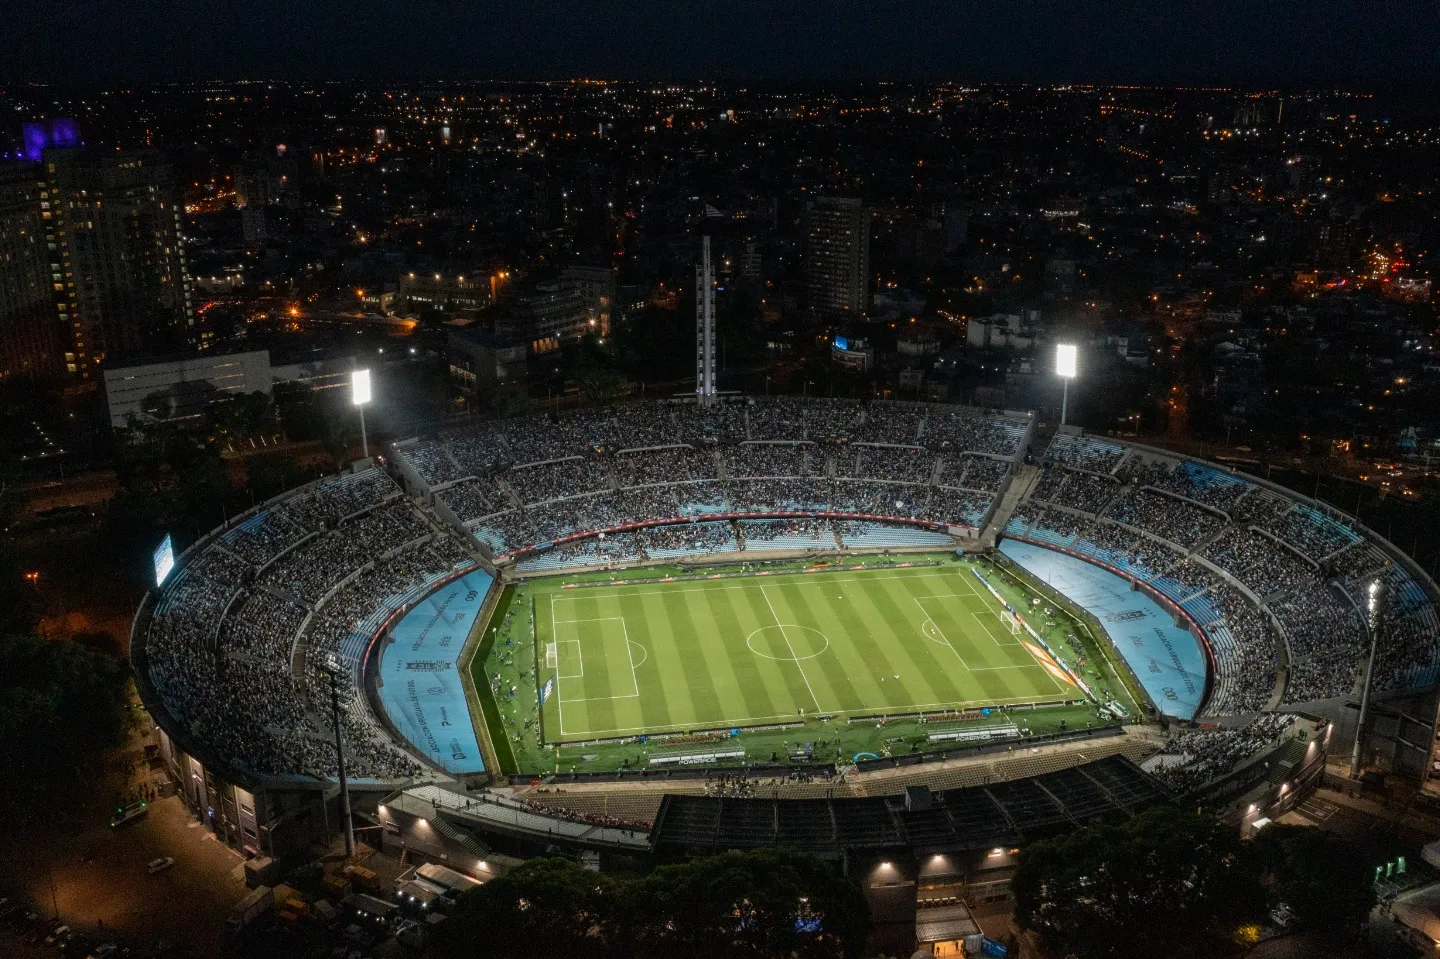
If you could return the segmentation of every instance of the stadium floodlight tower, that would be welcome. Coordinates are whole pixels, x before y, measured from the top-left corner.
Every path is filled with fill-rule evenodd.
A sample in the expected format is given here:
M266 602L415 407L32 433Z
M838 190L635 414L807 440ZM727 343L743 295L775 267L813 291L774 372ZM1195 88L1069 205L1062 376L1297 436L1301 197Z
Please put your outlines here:
M1367 588L1366 629L1369 635L1370 645L1351 759L1350 775L1351 779L1357 779L1360 774L1362 762L1361 746L1364 727L1367 716L1378 642L1383 594L1379 579L1370 582Z
M700 407L712 405L716 399L715 338L715 276L711 252L711 238L706 234L702 240L701 258L696 268L696 391Z
M358 408L362 435L362 453L364 458L368 460L368 441L364 413L364 407L372 400L371 372L368 368L353 370L351 379L352 385L352 404Z
M1077 376L1077 363L1078 349L1075 344L1057 344L1056 357L1056 373L1062 380L1063 385L1062 400L1062 411L1060 423L1062 427L1066 424L1068 409L1068 383Z
M341 813L344 830L346 860L352 859L354 855L354 834L349 791L342 736L341 714L339 698L339 677L343 668L333 655L327 658L324 669L328 677L331 697L332 718L341 804Z

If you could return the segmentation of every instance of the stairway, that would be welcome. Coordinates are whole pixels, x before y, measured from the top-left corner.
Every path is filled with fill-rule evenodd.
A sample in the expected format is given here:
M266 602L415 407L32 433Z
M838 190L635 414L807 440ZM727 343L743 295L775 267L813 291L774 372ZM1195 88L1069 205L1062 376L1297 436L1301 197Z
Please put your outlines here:
M1029 465L1021 465L1015 470L1010 483L997 506L993 511L979 537L982 545L988 548L993 548L999 535L1020 503L1029 493L1041 476L1040 468Z

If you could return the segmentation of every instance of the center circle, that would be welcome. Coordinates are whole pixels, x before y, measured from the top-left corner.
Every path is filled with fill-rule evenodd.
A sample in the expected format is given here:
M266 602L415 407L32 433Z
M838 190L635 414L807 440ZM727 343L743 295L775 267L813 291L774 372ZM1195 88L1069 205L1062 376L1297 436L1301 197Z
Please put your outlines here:
M746 642L751 651L761 657L778 661L797 661L815 658L828 649L830 644L827 636L820 630L805 626L785 624L761 627L748 635Z

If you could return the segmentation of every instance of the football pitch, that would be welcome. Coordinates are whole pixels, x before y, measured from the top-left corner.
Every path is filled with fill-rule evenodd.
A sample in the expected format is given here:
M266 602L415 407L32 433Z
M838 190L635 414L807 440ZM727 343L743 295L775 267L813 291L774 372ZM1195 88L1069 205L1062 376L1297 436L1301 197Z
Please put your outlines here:
M822 716L893 715L1078 700L1083 695L1027 634L1015 630L1000 606L966 566L923 566L562 588L561 583L534 583L537 686L544 694L542 714L545 741L556 743L785 723Z

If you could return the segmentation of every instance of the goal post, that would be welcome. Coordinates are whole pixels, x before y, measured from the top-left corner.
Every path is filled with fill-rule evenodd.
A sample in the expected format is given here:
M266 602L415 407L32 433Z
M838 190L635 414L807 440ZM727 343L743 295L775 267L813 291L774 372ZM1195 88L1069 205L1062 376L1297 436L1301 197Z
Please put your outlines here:
M558 654L557 643L551 642L546 644L545 663L547 669L553 670L558 669Z
M1013 635L1018 635L1021 631L1021 627L1018 615L1002 607L998 610L997 615L1003 628Z

